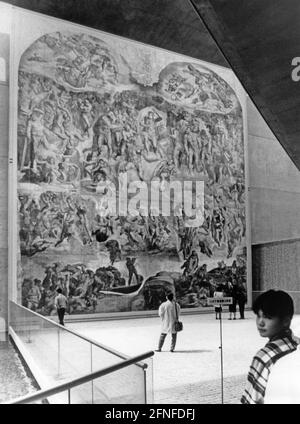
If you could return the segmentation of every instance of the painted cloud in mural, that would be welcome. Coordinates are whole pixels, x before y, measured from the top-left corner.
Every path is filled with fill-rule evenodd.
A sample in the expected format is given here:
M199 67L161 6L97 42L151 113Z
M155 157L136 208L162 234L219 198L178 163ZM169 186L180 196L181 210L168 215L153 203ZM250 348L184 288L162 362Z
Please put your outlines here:
M20 262L20 280L24 304L45 314L54 314L53 300L56 286L61 286L70 298L70 313L84 313L156 309L167 290L174 290L182 307L206 306L206 298L213 293L218 284L243 286L246 277L245 260L245 186L242 109L234 91L220 76L196 61L183 60L174 53L174 60L163 66L156 59L155 50L129 41L124 51L113 36L110 41L83 33L62 31L43 35L24 52L20 60L18 87L18 206ZM204 180L204 218L198 228L187 225L188 216L184 213L163 216L150 209L146 215L140 206L136 215L121 215L115 210L108 182L117 189L117 200L120 175L126 178L128 185L155 182L162 193L171 181ZM173 207L178 209L182 206L174 200Z

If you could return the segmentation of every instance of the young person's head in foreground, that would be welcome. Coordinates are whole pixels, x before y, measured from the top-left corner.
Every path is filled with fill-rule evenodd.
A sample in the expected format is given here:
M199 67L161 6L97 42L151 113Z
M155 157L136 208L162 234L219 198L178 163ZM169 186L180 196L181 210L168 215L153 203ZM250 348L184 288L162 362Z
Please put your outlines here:
M284 331L289 329L294 312L294 306L293 301L289 294L281 290L268 290L257 297L253 304L252 308L256 316L256 323L259 333L262 337L266 337L270 339Z

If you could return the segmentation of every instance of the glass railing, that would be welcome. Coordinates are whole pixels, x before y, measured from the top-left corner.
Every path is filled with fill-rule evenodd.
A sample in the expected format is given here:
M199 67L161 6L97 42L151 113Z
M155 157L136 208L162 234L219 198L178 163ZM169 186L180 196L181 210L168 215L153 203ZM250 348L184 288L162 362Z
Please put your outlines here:
M118 372L125 370L130 370L139 361L148 359L152 356L154 352L150 351L130 359L120 361L114 365L78 378L48 389L38 391L37 393L28 395L9 402L9 404L30 404L43 403L90 404L115 403L117 400L120 403L128 403L137 391L142 394L143 388L131 385L130 389L124 389L129 383L128 378L132 378L132 374L123 373L123 379ZM113 396L109 397L107 391L105 394L102 387L108 383L113 385L112 392ZM119 386L115 387L115 378L124 386L121 391ZM109 380L103 381L106 376L114 377ZM147 403L147 399L144 399L144 402L140 398L140 403ZM114 396L117 392L118 397ZM139 383L142 383L141 378Z
M41 387L44 389L68 382L82 376L120 364L120 360L129 360L129 357L106 346L89 339L71 330L16 303L10 301L10 334ZM72 389L72 403L153 403L153 373L152 358L148 357L145 361L131 364L92 380L81 384ZM55 403L68 403L70 398L67 390L52 397L51 401Z

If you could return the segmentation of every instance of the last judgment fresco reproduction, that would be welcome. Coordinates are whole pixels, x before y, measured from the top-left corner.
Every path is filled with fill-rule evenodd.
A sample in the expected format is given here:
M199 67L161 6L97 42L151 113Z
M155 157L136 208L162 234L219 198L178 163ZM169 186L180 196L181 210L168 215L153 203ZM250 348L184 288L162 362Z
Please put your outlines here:
M20 61L18 79L18 243L19 250L18 279L24 305L45 315L55 314L54 301L56 288L60 286L69 298L69 314L156 310L168 291L173 291L182 308L207 307L207 300L220 285L229 290L234 285L245 291L246 279L246 247L245 186L242 108L233 89L216 73L196 60L166 52L167 62L159 60L163 52L156 49L107 35L98 37L79 32L58 31L41 37L24 52ZM178 194L185 181L202 182L202 202L195 206L195 185L189 186L193 212L185 211L185 204ZM175 182L169 213L163 214L158 202L154 208L144 187L149 188L162 196Z

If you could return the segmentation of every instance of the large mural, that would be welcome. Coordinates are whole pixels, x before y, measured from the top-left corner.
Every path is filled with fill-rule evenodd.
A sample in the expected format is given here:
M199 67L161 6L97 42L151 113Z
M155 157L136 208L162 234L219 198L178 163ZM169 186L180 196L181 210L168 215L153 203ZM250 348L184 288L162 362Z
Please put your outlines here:
M207 308L207 300L221 284L227 293L234 287L246 290L246 236L244 152L242 108L234 89L207 64L168 52L163 51L150 47L108 35L92 35L81 30L63 30L42 35L22 53L18 73L18 174L17 178L18 212L19 285L24 305L45 315L55 314L54 297L59 286L69 298L69 314L156 310L168 291L173 291L182 308ZM148 198L141 196L129 212L127 206L141 188L152 186L163 198L165 189L174 182L201 181L204 187L199 207L192 199L193 216L186 211L184 202L174 194L170 201L170 213L163 213L159 206L154 208ZM197 225L190 224L200 209L202 218ZM128 199L121 197L121 189L127 191ZM193 184L189 195L194 199L195 188Z

